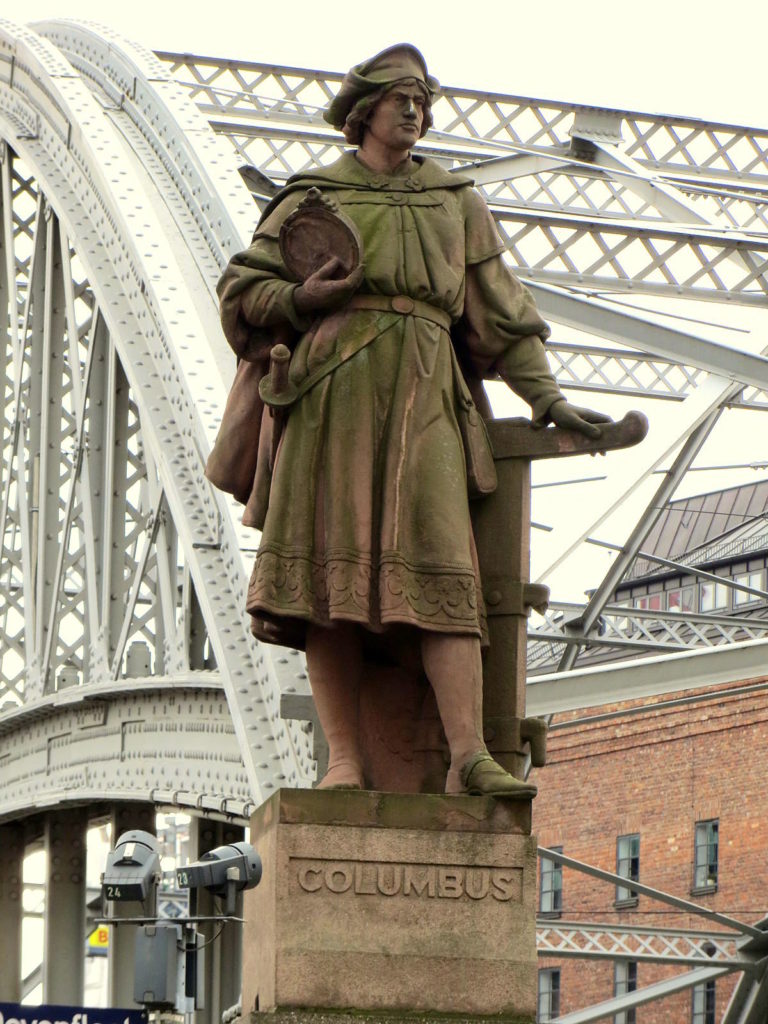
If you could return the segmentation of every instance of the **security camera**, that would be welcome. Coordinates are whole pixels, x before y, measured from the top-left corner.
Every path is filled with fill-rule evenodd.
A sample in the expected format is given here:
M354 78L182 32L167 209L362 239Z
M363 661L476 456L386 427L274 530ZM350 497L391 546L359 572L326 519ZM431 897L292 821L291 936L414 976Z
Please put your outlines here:
M102 877L102 898L109 901L122 902L144 902L155 893L161 877L161 870L158 839L147 832L136 830L122 834L113 849L108 852L106 869Z
M245 841L219 847L203 855L199 861L176 870L177 888L188 888L194 891L203 888L215 896L226 896L226 914L232 916L235 911L235 899L237 892L254 887L260 882L262 871L261 860L253 846ZM196 908L197 904L196 894L190 893L190 908Z
M176 869L177 887L182 888L204 888L210 893L220 896L225 895L229 886L233 883L235 891L240 891L257 886L261 878L262 867L260 858L252 845L244 841L219 847L205 854L195 863Z

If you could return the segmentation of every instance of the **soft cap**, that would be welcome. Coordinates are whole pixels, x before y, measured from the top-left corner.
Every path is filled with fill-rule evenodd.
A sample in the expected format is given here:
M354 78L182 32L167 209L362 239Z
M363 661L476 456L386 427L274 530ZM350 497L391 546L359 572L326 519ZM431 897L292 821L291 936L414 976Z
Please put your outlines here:
M404 43L393 45L354 67L346 74L338 94L331 102L323 115L325 120L339 130L343 129L350 112L360 99L374 92L404 79L414 79L422 83L431 96L439 90L439 82L428 74L425 60L420 51L413 45Z

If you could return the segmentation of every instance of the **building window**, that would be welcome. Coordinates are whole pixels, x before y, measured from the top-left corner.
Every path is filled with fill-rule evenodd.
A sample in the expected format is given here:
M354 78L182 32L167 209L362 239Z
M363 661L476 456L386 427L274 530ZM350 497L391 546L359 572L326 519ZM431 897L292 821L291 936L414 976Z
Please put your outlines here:
M695 592L692 586L670 589L667 594L668 610L675 612L690 612L694 611Z
M562 867L563 866L543 857L540 862L540 889L539 910L541 914L556 916L562 911ZM562 853L563 847L552 847L554 852Z
M728 608L728 589L725 584L709 582L702 582L700 592L700 611L705 612Z
M694 890L698 892L710 890L716 890L718 879L718 840L719 824L718 820L709 820L695 823L694 877Z
M639 881L639 868L640 838L639 834L631 834L618 837L616 849L616 873L632 881ZM637 893L629 887L617 885L615 897L616 903L637 902Z
M756 589L763 589L763 570L759 570L751 572L733 575L734 582ZM742 591L734 590L734 606L739 606L757 602L761 600L757 595L753 595Z
M633 961L627 962L616 962L614 972L614 997L624 995L637 989L637 963ZM632 1008L614 1015L614 1024L636 1024L636 1009Z
M537 1024L544 1024L557 1018L560 1014L560 969L540 969L538 976Z
M692 1011L691 1018L692 1024L715 1024L715 980L710 980L705 983L697 985L692 988Z

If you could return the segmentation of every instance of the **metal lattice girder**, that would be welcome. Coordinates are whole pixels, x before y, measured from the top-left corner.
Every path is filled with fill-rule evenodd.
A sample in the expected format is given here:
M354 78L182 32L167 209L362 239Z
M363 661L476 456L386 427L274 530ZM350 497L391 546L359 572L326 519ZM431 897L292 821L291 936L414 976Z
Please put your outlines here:
M552 214L526 209L505 210L495 209L495 218L512 266L523 279L558 284L723 301L728 298L744 303L765 304L768 291L768 239L718 231L710 228L644 223L629 219L599 222L566 214Z
M547 346L548 361L561 387L574 389L682 401L703 378L704 373L701 369L662 357L655 358L637 351L599 347L595 345L584 345L549 342Z
M601 108L606 134L615 134L617 117L630 155L647 166L701 181L710 178L742 183L750 179L768 188L768 131L686 118ZM340 86L342 75L335 73L165 52L157 55L171 67L206 113L226 114L245 120L248 116L271 119L287 116L310 124ZM592 115L595 109L572 103L444 87L434 111L438 130L491 146L568 147L575 118L586 109Z
M544 616L545 624L529 630L529 642L541 642L566 644L587 642L591 646L598 647L603 646L653 651L668 650L682 650L703 647L711 647L748 640L765 638L768 634L768 619L664 611L659 612L620 606L607 606L600 612L599 627L585 638L578 628L569 631L569 623L579 619L584 610L583 606L570 603L552 602Z
M77 703L106 680L147 675L135 661L145 643L156 675L183 683L205 657L219 668L254 800L281 782L296 784L312 771L306 736L279 719L279 694L267 656L249 636L241 609L245 580L244 541L230 506L203 479L203 461L216 431L234 361L225 366L208 265L219 264L232 244L233 209L251 210L249 196L231 169L216 166L217 143L207 126L171 81L130 113L106 101L95 72L87 82L52 45L33 31L3 22L0 28L0 131L7 144L3 174L3 296L12 328L5 354L2 503L3 565L8 577L0 617L4 629L2 670L6 713L34 716L40 702ZM130 78L133 98L154 92L149 79L164 74L155 59L110 37L108 46L88 29L72 28L74 48L93 70L101 60L104 84ZM162 106L167 123L153 133L150 114ZM135 136L140 131L157 161L146 161ZM238 202L225 204L227 189L240 191Z
M538 920L536 936L538 956L644 962L660 964L729 966L740 971L752 967L753 960L739 957L737 944L742 937L738 933L599 924L583 922L552 921Z
M552 1019L550 1024L592 1024L597 1021L615 1019L627 1011L650 1002L663 999L678 992L684 991L731 973L736 968L724 967L698 967L691 971L663 980L580 1010L574 1011Z
M764 208L768 187L766 156L767 133L729 126L445 88L433 106L435 126L419 148L473 174L494 210L515 269L536 280L708 298L725 297L764 303L766 293L764 240L757 234L734 235L730 228L766 228ZM335 159L344 143L321 119L321 111L342 80L337 74L165 53L161 54L217 131L227 136L241 159L277 181L313 165ZM695 229L663 224L669 220L699 222Z
M705 370L662 355L654 356L642 352L589 345L570 344L551 341L547 345L548 361L560 387L575 390L676 401L683 401L705 378ZM747 387L726 404L742 409L765 410L768 406L768 391L753 387Z
M625 928L591 923L537 921L537 952L539 956L647 962L670 965L700 965L694 969L557 1018L552 1024L590 1024L735 971L747 971L726 1012L728 1024L756 1024L760 1018L750 1014L753 1008L765 1003L765 954L768 947L768 934L765 930L766 921L750 924L682 898L656 889L633 879L630 886L634 893L725 927L728 931L701 931L630 926ZM585 863L545 847L538 847L538 857L613 885L627 886L627 877Z
M544 716L609 704L635 700L763 677L768 653L768 641L760 639L643 658L529 676L526 691L527 713L534 716Z

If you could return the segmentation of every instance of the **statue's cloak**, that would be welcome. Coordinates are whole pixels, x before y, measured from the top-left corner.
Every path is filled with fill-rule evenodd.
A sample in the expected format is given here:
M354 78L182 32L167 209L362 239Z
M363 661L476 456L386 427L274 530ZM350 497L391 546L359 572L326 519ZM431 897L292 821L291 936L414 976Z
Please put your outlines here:
M219 436L207 468L209 479L247 504L243 522L264 530L249 589L248 605L258 637L301 645L306 622L356 621L374 634L399 626L483 636L484 616L467 497L467 462L460 414L474 398L487 413L481 379L499 375L532 406L534 418L544 419L551 404L562 397L548 369L542 343L549 332L526 289L514 278L501 257L503 248L487 205L467 180L448 173L433 161L411 161L404 174L374 175L349 152L334 164L293 178L265 211L248 250L234 257L219 284L223 327L241 362ZM346 308L315 320L299 316L292 301L296 287L279 256L279 227L313 185L331 196L357 227L363 240L365 275L359 292L381 308ZM259 404L257 386L275 341L286 342L293 351L289 378L298 387L328 361L354 349L354 355L310 389L290 411L271 478L268 463L272 422ZM407 298L436 313L432 319L386 308L393 297Z

